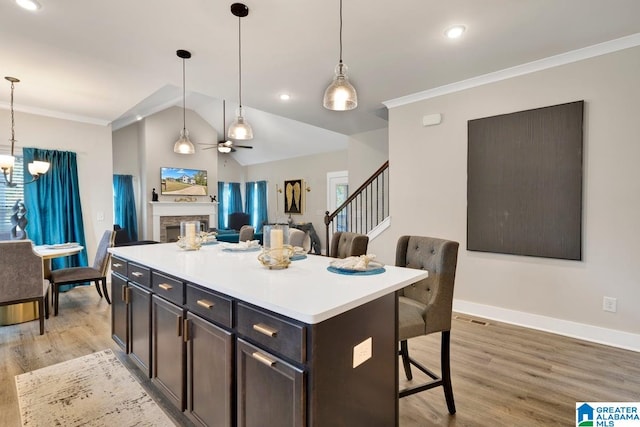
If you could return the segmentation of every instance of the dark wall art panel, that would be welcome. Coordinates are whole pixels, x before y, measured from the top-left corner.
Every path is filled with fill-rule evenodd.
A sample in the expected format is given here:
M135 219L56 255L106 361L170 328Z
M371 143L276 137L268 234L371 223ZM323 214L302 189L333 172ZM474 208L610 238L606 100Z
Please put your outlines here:
M569 103L468 121L467 245L468 250L573 260L582 260L582 191L583 169L583 120L584 100Z

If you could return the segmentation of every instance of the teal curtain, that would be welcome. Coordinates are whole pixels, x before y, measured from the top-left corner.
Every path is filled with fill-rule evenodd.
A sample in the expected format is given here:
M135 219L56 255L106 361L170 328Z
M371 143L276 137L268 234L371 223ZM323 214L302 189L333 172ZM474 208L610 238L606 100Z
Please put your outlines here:
M227 228L227 207L225 195L225 182L219 180L218 185L218 225L217 227L220 231Z
M229 192L228 205L227 212L230 213L240 212L244 212L243 207L240 183L235 182L231 182L228 184Z
M86 248L77 169L76 153L72 152L31 148L23 148L23 156L25 165L35 160L49 161L51 165L48 172L40 177L38 181L24 186L24 194L28 223L26 228L29 237L35 245L77 242ZM84 250L75 255L52 259L52 269L82 266L87 266L87 252L85 248ZM25 180L32 179L25 167Z
M114 224L118 224L122 228L126 230L131 241L138 241L137 218L132 175L113 175L113 182L114 208Z
M257 232L260 232L264 223L268 220L267 203L267 181L259 181L257 182L247 182L245 185L245 193L246 197L245 212L249 213L251 217L251 223Z

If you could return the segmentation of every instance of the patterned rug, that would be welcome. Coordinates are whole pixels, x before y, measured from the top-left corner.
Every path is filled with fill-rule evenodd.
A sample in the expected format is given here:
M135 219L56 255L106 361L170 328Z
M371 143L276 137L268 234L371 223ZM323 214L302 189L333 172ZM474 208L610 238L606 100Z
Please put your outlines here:
M19 375L15 377L22 424L29 427L52 426L114 426L118 427L135 426L176 426L171 420L152 399L110 349Z

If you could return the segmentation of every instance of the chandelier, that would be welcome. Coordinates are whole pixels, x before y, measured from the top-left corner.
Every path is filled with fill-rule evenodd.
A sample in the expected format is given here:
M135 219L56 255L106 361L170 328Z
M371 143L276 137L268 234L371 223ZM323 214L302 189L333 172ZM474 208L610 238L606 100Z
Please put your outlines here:
M15 131L14 108L14 87L20 80L14 77L5 77L5 79L11 83L10 112L11 120L11 148L10 155L2 154L0 156L0 169L2 169L6 185L10 187L14 187L21 184L13 181L13 174L16 158L14 154L15 146ZM31 181L26 181L22 184L26 184L34 182L39 179L40 176L48 171L50 166L50 162L33 160L35 161L28 164L28 170L33 178Z

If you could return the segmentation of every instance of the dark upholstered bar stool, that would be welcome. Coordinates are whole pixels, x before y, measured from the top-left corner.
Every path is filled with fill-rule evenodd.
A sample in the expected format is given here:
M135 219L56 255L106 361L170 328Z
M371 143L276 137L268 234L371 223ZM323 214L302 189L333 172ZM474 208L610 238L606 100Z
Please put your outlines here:
M335 232L331 240L331 249L329 253L331 257L338 258L346 258L352 256L366 255L369 240L368 236L361 234L350 232Z
M452 304L459 242L428 237L412 236L402 236L398 241L396 251L396 266L427 270L430 276L399 291L398 313L400 351L407 380L412 380L411 364L430 377L432 381L401 390L398 396L403 397L436 387L443 386L448 409L450 414L456 413L450 373L450 334L452 314ZM441 362L442 376L438 376L409 356L407 343L408 339L441 331Z

